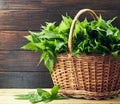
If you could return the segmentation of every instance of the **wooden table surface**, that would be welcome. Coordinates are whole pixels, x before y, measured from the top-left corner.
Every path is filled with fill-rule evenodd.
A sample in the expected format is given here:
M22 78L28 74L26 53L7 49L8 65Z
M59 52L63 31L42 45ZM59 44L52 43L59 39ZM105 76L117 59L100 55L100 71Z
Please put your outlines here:
M28 92L37 91L34 89L0 89L0 104L32 104L28 101L26 100L16 100L14 95L23 94L27 94ZM56 100L49 103L50 104L120 104L120 94L119 97L113 98L115 99L105 100L92 100L78 99L71 99L73 98L62 100ZM40 104L45 104L43 103L37 103Z

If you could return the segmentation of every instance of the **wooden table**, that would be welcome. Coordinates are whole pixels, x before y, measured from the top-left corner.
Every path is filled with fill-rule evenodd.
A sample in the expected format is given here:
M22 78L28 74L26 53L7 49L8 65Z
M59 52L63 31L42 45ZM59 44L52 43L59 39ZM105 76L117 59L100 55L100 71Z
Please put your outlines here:
M14 95L23 94L25 94L29 92L36 91L35 89L0 89L0 104L32 104L28 101L26 100L16 100ZM118 97L113 99L107 100L91 100L77 99L71 99L73 98L62 100L56 100L49 103L50 104L120 104L120 96ZM45 104L43 103L37 103L40 104Z

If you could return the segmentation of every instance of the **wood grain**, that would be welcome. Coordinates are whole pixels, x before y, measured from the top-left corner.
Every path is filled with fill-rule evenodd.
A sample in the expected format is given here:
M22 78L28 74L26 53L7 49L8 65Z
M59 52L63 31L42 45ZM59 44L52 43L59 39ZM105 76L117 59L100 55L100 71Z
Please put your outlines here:
M6 31L6 30L9 31L21 31L36 30L40 30L40 26L45 24L45 22L53 22L57 21L58 24L61 20L61 15L65 15L67 11L67 13L72 17L74 17L74 15L79 11L77 10L64 10L66 11L58 10L60 11L55 10L47 12L48 11L34 10L23 10L25 11L21 10L1 10L0 13L0 30L3 31L3 30ZM105 19L109 19L114 17L117 16L118 18L116 23L115 21L115 25L119 27L120 27L120 24L117 22L120 22L120 15L119 10L95 10L95 11L98 15L101 14ZM86 17L85 16L81 17L82 18Z
M0 50L5 50L3 51L7 50L5 51L10 50L21 50L21 47L28 42L24 37L24 36L29 35L28 31L0 31Z
M120 3L119 0L114 0L114 2L111 0L107 1L109 0L101 0L103 1L95 0L91 0L93 1L87 0L74 0L76 1L72 0L13 0L15 1L11 0L0 0L0 7L1 9L14 10L12 9L17 10L27 10L25 9L34 10L38 9L41 10L58 10L60 9L64 11L65 10L73 10L77 9L78 11L78 9L87 8L95 9L100 10L98 9L111 10L120 9L120 5L119 7Z
M9 22L6 22L7 24L5 24L5 22L2 22L3 21L2 18L0 20L2 22L0 25L0 29L3 29L0 31L0 50L20 50L20 47L23 46L24 44L27 43L26 39L23 38L23 36L28 35L28 30L30 30L31 29L32 31L41 31L39 30L42 23L42 22L38 22L38 18L35 23L34 23L34 20L32 21L32 19L30 21L29 16L27 16L25 17L23 16L24 19L23 19L23 22L19 22L22 21L22 20L19 20L22 19L20 17L18 18L16 16L15 18L17 18L18 20L14 21L11 20L10 18L12 18L12 17L9 17L10 21ZM118 18L113 23L113 25L117 27L120 28L120 25L119 22L120 22L120 14L119 14L119 11L104 11L104 10L101 10L101 11L96 11L97 14L99 15L100 14L103 16L104 19L108 20L108 19L112 19L113 17L117 16ZM82 19L87 16L89 19L90 15L87 14L82 15L80 18L81 21ZM56 22L57 20L60 21L61 16L59 15L56 17L54 19L53 21L55 21L56 18ZM28 27L28 24L26 24L26 22L24 22L24 21L27 21L27 23L30 23L31 22L31 24L29 25L30 27ZM49 18L49 19L47 18L46 19L48 19L49 22L51 20L52 21L52 19L51 19L53 17ZM3 16L4 19L6 18L7 19L8 17L5 16L5 17ZM34 11L32 11L32 13L30 12L32 16L32 13L34 13ZM20 30L24 30L25 29L26 31L20 31ZM44 20L45 23L45 18L44 19L42 19L42 21ZM11 11L12 13L16 11ZM2 31L7 29L7 31ZM27 28L30 28L27 30ZM19 30L19 31L16 31L16 30ZM26 11L26 13L28 12ZM1 24L3 24L2 26ZM10 30L12 30L11 32ZM13 31L14 29L15 31ZM27 20L24 20L27 19ZM36 23L38 23L36 24ZM15 25L13 26L13 25ZM39 27L39 29L38 28ZM10 13L9 13L10 14ZM72 13L71 13L72 14ZM74 13L75 14L75 13ZM17 16L17 15L16 15ZM73 16L72 16L73 17ZM28 17L28 18L27 18ZM50 20L49 19L50 19ZM5 21L5 20L4 20ZM31 21L32 21L32 22ZM44 24L44 23L43 24ZM19 25L18 25L19 24ZM35 24L35 25L34 24ZM9 26L8 26L9 25ZM9 31L8 31L9 30Z
M0 72L0 89L1 87L4 88L39 88L37 87L44 88L48 88L53 86L52 83L52 81L48 72L42 72L44 73L38 72Z
M29 104L31 103L27 100L20 100L14 99L17 97L14 95L26 94L30 92L36 92L36 89L0 89L0 98L1 104ZM68 99L54 100L48 103L51 104L120 104L119 101L120 103L120 94L119 96L113 99L101 100L93 100L79 99L70 98ZM39 103L36 104L46 104L43 102ZM44 90L48 91L51 89L46 89Z
M19 71L23 71L21 72L25 71L29 72L30 71L38 71L36 72L41 71L43 72L44 71L48 71L42 62L38 67L37 65L39 60L40 54L35 52L27 51L0 51L0 71L4 72L5 71L11 72L12 71L16 72Z

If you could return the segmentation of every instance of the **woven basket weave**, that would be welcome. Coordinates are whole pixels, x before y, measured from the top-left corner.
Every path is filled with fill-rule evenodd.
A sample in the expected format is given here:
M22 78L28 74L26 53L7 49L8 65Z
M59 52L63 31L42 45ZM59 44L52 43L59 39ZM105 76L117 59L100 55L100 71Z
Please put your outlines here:
M118 95L120 91L120 56L116 59L112 56L111 55L101 56L93 54L91 55L81 55L78 57L74 57L72 54L72 38L73 32L75 25L76 21L78 20L79 16L85 12L91 13L90 14L96 21L98 18L94 11L93 11L89 9L82 9L84 10L80 10L75 17L71 26L68 43L69 54L61 54L57 56L57 61L54 67L52 75L52 78L54 85L60 85L61 88L59 93L66 96L74 97L78 98L95 99L105 99L113 97Z

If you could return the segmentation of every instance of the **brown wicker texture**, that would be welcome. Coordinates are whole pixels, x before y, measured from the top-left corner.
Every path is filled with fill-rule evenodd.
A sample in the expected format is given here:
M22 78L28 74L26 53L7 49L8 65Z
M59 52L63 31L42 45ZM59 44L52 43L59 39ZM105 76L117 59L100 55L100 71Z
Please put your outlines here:
M92 10L88 9L83 9L82 11L81 9L75 17L71 26L68 44L69 52L69 54L62 54L57 57L57 61L54 67L52 75L52 78L54 85L60 85L61 88L60 93L61 94L67 96L79 98L84 97L82 98L91 99L105 99L117 96L120 91L120 56L116 59L112 56L111 55L101 56L93 54L94 55L81 55L78 57L76 57L72 56L72 37L75 24L80 15L85 12L89 12L93 17L93 18L97 20L98 17L97 16Z

